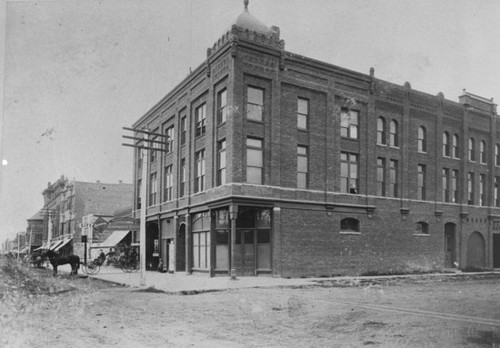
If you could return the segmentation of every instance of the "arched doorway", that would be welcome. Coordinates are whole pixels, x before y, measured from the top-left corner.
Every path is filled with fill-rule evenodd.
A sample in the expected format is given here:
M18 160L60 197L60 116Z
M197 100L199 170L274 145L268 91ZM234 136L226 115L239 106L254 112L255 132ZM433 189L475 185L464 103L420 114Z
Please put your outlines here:
M457 251L456 242L456 225L453 223L446 223L444 231L445 235L445 241L444 245L445 249L445 262L444 267L449 268L456 267L456 254L457 256L456 249Z
M185 271L186 269L186 227L185 223L182 223L179 227L176 240L176 270L179 271Z
M467 243L466 262L466 268L484 268L486 264L485 259L486 252L485 251L485 242L484 238L481 233L476 231L471 234L469 238Z

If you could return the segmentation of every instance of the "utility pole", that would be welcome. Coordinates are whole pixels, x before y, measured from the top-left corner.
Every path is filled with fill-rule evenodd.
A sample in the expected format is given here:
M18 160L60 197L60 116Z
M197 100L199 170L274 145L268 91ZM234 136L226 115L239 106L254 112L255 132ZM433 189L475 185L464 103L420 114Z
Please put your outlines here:
M128 144L122 143L123 146L133 147L139 149L142 153L143 162L142 163L141 189L140 231L139 235L140 243L140 282L140 286L146 286L146 280L145 274L146 266L146 212L148 204L147 198L148 194L148 172L150 151L159 151L166 152L164 147L166 140L166 135L155 133L145 129L143 130L123 127L124 130L131 131L135 133L140 133L144 136L141 138L134 136L121 136L124 138L136 141L134 144ZM150 136L155 136L162 140L161 141L149 139ZM154 144L159 144L163 146L154 146Z

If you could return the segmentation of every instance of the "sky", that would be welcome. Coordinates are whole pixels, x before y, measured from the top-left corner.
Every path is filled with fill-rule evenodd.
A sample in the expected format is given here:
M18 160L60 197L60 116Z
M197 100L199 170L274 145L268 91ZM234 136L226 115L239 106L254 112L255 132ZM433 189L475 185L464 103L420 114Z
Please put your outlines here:
M114 183L132 183L133 165L132 148L122 146L123 127L129 127L206 59L206 51L230 26L243 10L243 0L192 0L16 1L0 0L0 242L14 238L16 233L27 229L27 220L43 207L42 191L62 175L80 181ZM249 12L265 24L279 26L288 51L366 74L374 66L375 77L401 85L408 81L413 88L434 95L442 91L447 99L457 101L463 90L500 101L500 0L250 0Z

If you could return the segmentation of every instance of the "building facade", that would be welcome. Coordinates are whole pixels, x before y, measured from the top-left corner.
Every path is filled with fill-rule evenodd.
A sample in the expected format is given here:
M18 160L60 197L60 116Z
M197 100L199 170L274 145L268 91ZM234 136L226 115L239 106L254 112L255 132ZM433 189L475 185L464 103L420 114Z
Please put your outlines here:
M84 224L83 217L90 215L101 216L112 215L114 211L129 206L133 196L133 185L124 183L112 184L71 181L63 176L54 183L49 183L47 187L43 192L44 200L44 206L42 210L44 218L44 237L45 246L64 254L73 253L84 258L84 244L81 237Z
M168 271L206 272L211 275L270 275L280 277L320 276L437 269L450 267L469 268L500 268L500 127L495 105L492 101L464 91L457 102L445 99L442 93L432 95L412 89L409 83L398 85L377 79L373 68L365 74L287 52L278 27L267 27L251 15L246 7L234 24L207 51L207 60L171 91L133 125L134 129L151 131L148 139L157 142L139 141L135 145L161 148L161 151L137 150L135 158L134 214L137 218L141 209L146 209L146 257L154 266L161 258ZM146 202L141 199L141 185L144 179L147 183ZM142 175L143 163L147 163L146 176Z
M26 234L29 241L29 252L31 252L42 247L43 243L43 223L44 219L43 212L39 211L33 216L29 219L27 219L27 225Z

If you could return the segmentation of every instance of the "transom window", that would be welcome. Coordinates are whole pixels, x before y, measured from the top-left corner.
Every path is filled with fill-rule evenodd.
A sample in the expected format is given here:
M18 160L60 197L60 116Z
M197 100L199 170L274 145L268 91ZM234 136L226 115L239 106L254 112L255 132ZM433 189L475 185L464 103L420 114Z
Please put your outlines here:
M308 99L298 98L297 107L297 126L299 129L303 129L307 130L308 128L308 121L309 107L309 103Z
M426 131L425 127L422 126L418 128L418 151L421 152L427 152L427 146Z
M385 120L383 117L379 117L377 120L377 144L384 145L386 144L386 139Z

